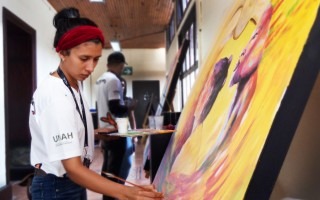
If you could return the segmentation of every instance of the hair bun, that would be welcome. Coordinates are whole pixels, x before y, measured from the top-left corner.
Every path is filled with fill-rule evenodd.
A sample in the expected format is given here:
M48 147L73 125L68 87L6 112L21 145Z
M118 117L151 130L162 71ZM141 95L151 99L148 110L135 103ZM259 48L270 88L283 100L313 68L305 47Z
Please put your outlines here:
M65 10L65 14L67 18L79 18L80 16L78 9L74 8L68 8Z
M63 35L71 29L78 26L92 26L97 27L97 25L93 21L89 19L84 17L80 17L79 10L76 8L72 7L68 7L63 9L56 14L53 19L53 25L56 29L56 32L54 40L54 45L53 43L54 48L56 48L59 41Z
M80 17L79 10L75 8L71 7L72 8L65 8L58 12L55 16L53 20L53 24L57 29L60 23L69 19L81 18Z

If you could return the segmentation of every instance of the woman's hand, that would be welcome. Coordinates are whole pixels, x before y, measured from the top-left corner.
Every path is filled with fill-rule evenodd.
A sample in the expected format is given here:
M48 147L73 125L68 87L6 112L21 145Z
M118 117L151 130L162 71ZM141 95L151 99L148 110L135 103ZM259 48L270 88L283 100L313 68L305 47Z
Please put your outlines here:
M157 191L154 186L155 185L149 185L145 186L138 187L134 186L134 187L129 186L127 187L128 191L128 196L126 196L125 200L149 200L158 199L156 200L164 199L164 197L163 193L157 192Z

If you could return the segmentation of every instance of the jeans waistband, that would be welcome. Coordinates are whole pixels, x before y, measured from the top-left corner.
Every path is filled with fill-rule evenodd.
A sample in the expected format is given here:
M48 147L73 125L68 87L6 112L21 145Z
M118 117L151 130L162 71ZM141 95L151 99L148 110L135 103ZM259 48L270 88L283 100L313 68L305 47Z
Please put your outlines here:
M45 171L41 169L36 168L35 167L34 176L43 176L41 177L48 175ZM66 173L64 174L63 174L62 178L68 178L68 174Z

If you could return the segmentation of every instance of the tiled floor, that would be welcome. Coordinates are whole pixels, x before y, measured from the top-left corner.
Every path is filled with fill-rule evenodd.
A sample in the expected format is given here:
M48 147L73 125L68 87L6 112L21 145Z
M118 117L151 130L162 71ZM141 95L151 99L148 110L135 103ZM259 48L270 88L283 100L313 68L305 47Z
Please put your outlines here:
M146 185L150 184L150 179L145 178L145 174L143 168L143 158L144 144L141 142L135 142L136 146L136 149L134 154L133 155L133 160L131 169L127 180L137 184L144 185ZM18 184L14 183L13 184L13 200L28 200L27 194L26 191L26 187L19 186ZM95 171L100 174L103 159L102 158L102 154L99 147L96 147L95 154L95 159L91 165L90 168L91 170ZM88 200L100 200L102 199L102 195L88 190Z

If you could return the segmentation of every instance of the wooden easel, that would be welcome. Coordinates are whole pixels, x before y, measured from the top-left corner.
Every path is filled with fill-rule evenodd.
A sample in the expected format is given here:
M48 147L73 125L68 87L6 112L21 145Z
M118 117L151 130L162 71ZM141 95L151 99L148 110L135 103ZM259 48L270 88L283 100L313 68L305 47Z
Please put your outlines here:
M143 128L148 128L147 123L148 117L151 109L152 103L153 105L153 100L154 96L152 92L147 108L146 113L145 113L142 125Z

